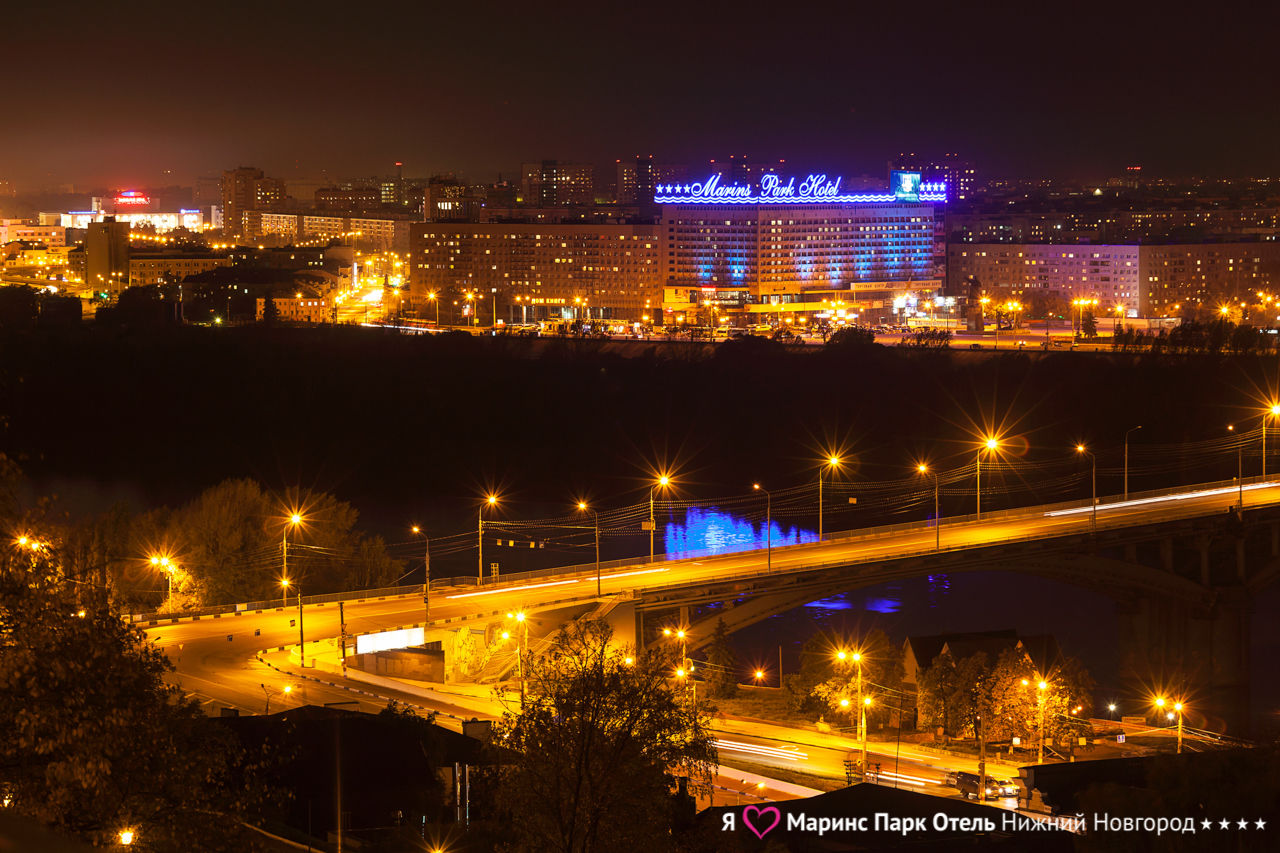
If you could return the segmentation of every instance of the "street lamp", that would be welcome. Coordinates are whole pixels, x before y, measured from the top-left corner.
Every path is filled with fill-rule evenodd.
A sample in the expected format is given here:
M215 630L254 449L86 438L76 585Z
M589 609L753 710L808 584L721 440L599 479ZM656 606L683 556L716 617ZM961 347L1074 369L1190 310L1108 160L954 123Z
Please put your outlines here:
M478 584L482 585L484 581L483 546L483 511L486 506L493 507L497 502L497 495L489 494L480 506L478 510Z
M132 829L123 829L118 834L118 840L122 846L131 846L135 839L135 831Z
M585 501L578 501L578 509L583 512L590 511L593 518L595 538L595 549L597 584L597 597L602 595L601 569L600 558L600 531L598 515L598 511L589 508Z
M1243 512L1243 438L1237 441L1238 469L1238 474L1237 478L1238 488L1238 500L1237 513L1238 517L1242 518ZM1229 424L1227 427L1228 432L1234 433L1234 424Z
M303 520L302 516L297 512L293 512L289 516L282 535L282 577L288 578L287 563L287 557L288 533L291 528L296 528Z
M767 534L767 571L771 571L771 543L772 539L771 535L772 531L771 512L771 494L768 489L763 489L759 483L753 483L753 489L763 492L766 496L767 502L766 520Z
M1040 731L1039 746L1037 764L1042 764L1045 744L1045 717L1047 701L1047 695L1048 685L1046 681L1040 680L1037 685L1038 693L1038 700L1040 715Z
M841 662L852 661L856 668L857 705L859 709L858 734L863 746L863 752L862 756L864 779L866 768L866 754L865 733L863 727L865 723L865 707L864 698L869 701L870 697L863 697L862 653L856 651L851 653L839 649L836 654L836 659ZM847 700L843 700L841 704L847 706Z
M832 453L819 469L818 474L819 518L819 531L818 529L819 542L823 537L824 515L823 494L823 473L828 468L832 469L832 477L834 477L834 470L840 466L842 460L837 456Z
M872 696L863 697L859 705L860 717L861 743L863 778L864 782L867 777L867 723L866 714L867 710L872 704Z
M980 519L981 515L981 482L980 473L981 455L984 450L993 454L999 449L999 439L993 436L988 436L978 448L976 454L975 470L976 476L976 496L977 500L976 517Z
M934 525L935 527L935 550L940 550L940 501L939 476L937 471L933 472L934 483L935 513ZM922 475L927 475L931 472L926 463L919 463L917 466L917 472Z
M1091 461L1092 480L1091 497L1091 520L1092 532L1096 535L1097 509L1096 470L1096 456L1091 452L1082 444L1076 445L1076 452L1089 457Z
M1133 432L1142 429L1143 425L1138 425L1126 431L1124 439L1124 478L1123 497L1127 501L1129 492L1128 485L1129 461L1128 447L1129 449L1129 435Z
M439 325L439 301L436 292L432 291L427 296L428 300L434 303L435 315L435 324L437 328Z
M523 652L527 644L527 627L526 614L521 610L507 613L507 619L515 619L519 633L517 637L517 661L521 692L521 706L525 704L525 676L523 666ZM503 635L504 639L509 638L509 632L504 631Z
M1267 460L1266 449L1266 443L1268 427L1268 418L1273 418L1280 417L1280 403L1273 403L1269 408L1264 411L1261 421L1262 429L1262 476L1265 481L1266 475L1266 464Z
M177 566L171 560L168 556L152 555L149 561L153 567L157 567L164 571L166 576L167 582L166 600L172 607L172 583L173 573Z
M1177 754L1181 754L1183 745L1183 703L1179 701L1172 702L1173 713L1167 714L1167 719L1173 720L1174 713L1176 714L1177 726ZM1166 704L1166 700L1162 697L1158 697L1155 701L1155 705L1159 708L1163 710Z
M649 492L649 504L650 514L648 524L648 528L650 535L650 563L654 562L654 537L656 526L654 511L654 490L658 487L666 488L670 484L670 479L668 475L662 474L657 479L655 483L651 485Z
M419 525L413 525L411 530L414 535L422 535L424 542L424 581L423 588L424 610L424 631L429 619L430 564L430 547L429 536L422 531Z
M305 668L305 644L303 626L303 604L302 600L301 587L297 585L296 590L298 609L299 644L300 660L300 665ZM292 582L287 578L282 578L280 583L284 591L282 595L287 595L288 588Z

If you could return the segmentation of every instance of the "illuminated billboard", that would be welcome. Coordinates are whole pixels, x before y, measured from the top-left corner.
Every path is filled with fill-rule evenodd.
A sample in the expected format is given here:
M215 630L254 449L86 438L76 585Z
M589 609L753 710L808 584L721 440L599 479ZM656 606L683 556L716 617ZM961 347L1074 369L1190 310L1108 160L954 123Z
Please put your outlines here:
M116 206L144 206L151 204L151 198L137 191L123 191L112 199Z
M660 184L655 189L655 202L665 204L862 204L902 202L946 202L945 184L922 182L920 173L893 172L892 193L851 193L842 189L843 177L830 177L824 173L810 174L802 180L771 174L762 175L758 184L725 183L721 174L713 174L704 181L681 184Z
M425 642L425 631L422 627L393 630L364 635L356 636L356 654L362 654L390 650L407 648L413 646L422 646Z
M922 176L920 172L900 171L891 171L891 187L895 200L913 202L920 201L922 189Z

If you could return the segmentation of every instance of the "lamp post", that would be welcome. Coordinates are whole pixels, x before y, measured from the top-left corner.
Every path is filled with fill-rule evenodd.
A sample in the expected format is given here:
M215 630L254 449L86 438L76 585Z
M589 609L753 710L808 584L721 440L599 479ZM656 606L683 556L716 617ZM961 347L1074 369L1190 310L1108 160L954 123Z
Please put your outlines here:
M1128 486L1129 456L1128 450L1129 446L1129 435L1133 432L1142 429L1143 425L1138 425L1126 431L1124 441L1124 474L1123 497L1127 501L1129 491Z
M1091 452L1082 444L1076 445L1076 452L1089 457L1091 461L1092 482L1091 495L1091 520L1092 532L1096 534L1097 510L1096 469L1096 456Z
M1037 763L1042 765L1045 745L1045 721L1048 685L1046 681L1042 680L1037 684L1040 724L1040 733Z
M287 557L288 533L291 527L295 527L301 523L302 519L301 515L297 513L291 513L283 531L282 542L282 577L288 578L287 565Z
M513 618L517 623L517 629L519 633L517 637L517 663L521 694L521 706L524 707L526 694L525 685L525 676L523 668L523 653L527 640L527 625L526 616L523 611L516 611L508 614L509 619Z
M429 538L421 529L418 525L414 525L411 529L415 535L422 535L424 540L424 580L423 589L424 611L424 629L429 620L430 565L430 561Z
M940 550L940 498L939 477L938 472L932 472L934 481L935 515L934 519L935 535L935 550ZM921 463L917 465L917 471L922 475L928 475L931 471L925 463Z
M981 515L981 486L980 471L981 455L984 450L993 452L999 448L999 440L994 437L988 437L978 449L976 455L975 469L976 477L976 517L980 519Z
M1266 443L1268 427L1268 418L1280 417L1280 404L1272 404L1264 413L1261 418L1262 436L1262 476L1265 481L1267 472L1266 465L1267 461L1266 448Z
M1242 519L1243 511L1243 445L1241 439L1237 444L1238 468L1237 482L1238 486L1238 499L1237 514ZM1227 427L1228 432L1234 432L1234 425L1230 423Z
M818 476L819 518L819 529L818 531L819 541L823 539L824 521L823 482L823 474L826 468L831 468L833 472L832 476L834 477L834 469L838 468L841 463L840 458L834 454L829 456L825 463L819 467Z
M494 506L497 502L497 497L491 493L480 506L478 510L478 584L483 586L484 576L483 551L483 511L486 506Z
M590 511L593 518L595 538L595 556L597 580L597 597L602 595L601 567L600 560L600 532L598 516L598 511L589 508L585 501L578 501L578 509L583 512Z
M1177 754L1182 754L1183 738L1183 703L1179 701L1175 701L1172 705L1177 721ZM1155 701L1156 706L1163 710L1166 704L1166 700L1162 697L1158 697Z
M300 585L296 585L296 591L298 606L299 648L300 658L300 666L305 667L305 647L303 617L303 605ZM281 585L286 595L291 582L288 578L282 578Z
M654 537L656 528L656 524L654 510L654 492L655 488L660 487L666 488L670 482L669 476L665 474L659 476L656 482L651 485L649 492L649 506L650 512L648 526L649 524L650 542L650 563L654 562L655 557L654 550Z
M173 572L176 567L168 556L152 555L149 560L151 566L161 568L165 573L167 581L166 600L171 602L172 596L172 576Z
M435 324L438 329L439 325L439 301L436 292L433 291L428 293L428 300L434 303L435 317Z
M771 494L768 489L763 489L759 483L753 483L753 489L763 492L766 496L767 502L766 517L767 539L767 571L771 571L771 535L772 531L771 514Z
M865 707L870 702L864 702L864 698L869 700L870 697L863 697L862 656L860 652L849 653L844 650L838 650L836 654L837 662L852 661L856 668L857 707L859 712L857 723L858 729L858 738L862 743L862 768L865 780L866 768L866 744L864 727L865 723Z
M868 747L867 746L867 726L866 711L872 704L872 696L867 696L862 698L859 704L860 720L862 764L863 770L863 779L866 780L868 767L867 758ZM859 666L859 692L861 693L861 679L860 677L861 669Z

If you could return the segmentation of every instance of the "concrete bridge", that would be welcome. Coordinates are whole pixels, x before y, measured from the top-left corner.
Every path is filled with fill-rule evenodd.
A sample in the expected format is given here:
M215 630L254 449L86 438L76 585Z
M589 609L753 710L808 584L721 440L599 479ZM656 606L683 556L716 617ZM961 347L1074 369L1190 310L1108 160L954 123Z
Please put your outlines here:
M940 526L923 521L828 535L822 542L704 557L614 562L578 566L507 576L501 583L476 586L474 577L432 580L430 623L424 625L422 593L403 589L345 597L345 622L339 624L336 602L345 596L320 596L305 600L308 645L391 627L423 626L427 642L440 640L450 677L499 678L511 668L495 650L509 611L528 613L529 650L569 619L606 612L621 641L643 646L657 641L664 625L686 625L690 650L704 646L718 617L735 631L784 610L836 594L898 579L966 571L1008 571L1034 574L1100 591L1116 601L1126 674L1148 685L1185 686L1198 708L1227 720L1233 732L1244 733L1248 705L1250 601L1280 574L1280 482L1245 479L1100 500L1036 506L943 520ZM243 648L224 645L200 660L198 677L211 682L222 668L243 668L245 654L296 640L298 629L283 624L296 610L263 604L166 631L168 620L147 620L148 629L189 643L232 638L226 616L256 632ZM460 656L480 649L484 660L466 670Z

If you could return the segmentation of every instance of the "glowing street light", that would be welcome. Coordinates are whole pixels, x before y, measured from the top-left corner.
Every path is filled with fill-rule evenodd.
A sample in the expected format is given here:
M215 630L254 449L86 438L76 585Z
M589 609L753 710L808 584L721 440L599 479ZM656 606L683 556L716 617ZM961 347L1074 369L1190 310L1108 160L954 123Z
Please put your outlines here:
M173 573L177 567L170 557L163 555L152 555L149 559L150 565L164 572L167 580L167 587L166 598L167 602L172 602L172 585Z
M118 834L119 843L123 846L131 846L135 839L135 831L132 829L123 829Z
M1048 685L1046 681L1040 680L1037 685L1038 693L1038 700L1040 715L1040 733L1037 763L1042 765L1045 745L1045 717L1047 701L1047 695Z
M595 543L595 555L597 579L597 597L602 595L601 567L600 558L600 531L598 511L590 508L584 500L579 500L577 506L579 511L591 513L594 525Z
M1129 435L1134 432L1143 428L1141 424L1126 431L1124 439L1124 467L1123 496L1125 500L1128 500L1128 493L1129 455L1128 451L1129 445Z
M288 521L284 527L282 537L282 578L288 578L287 563L287 557L288 535L290 529L295 528L302 523L303 518L298 512L291 512L288 517Z
M842 461L838 455L831 454L819 468L818 473L819 519L819 531L818 529L819 542L823 538L824 516L823 491L823 475L827 468L831 470L833 479L835 470L840 467Z
M981 483L980 470L982 453L985 451L993 455L998 451L1000 444L999 438L992 436L987 436L979 446L976 453L975 469L976 479L976 517L981 518Z
M650 563L654 562L654 537L656 529L656 524L654 510L654 490L659 487L666 489L669 485L671 481L669 476L664 473L659 476L649 489L649 504L650 514L648 524L648 528L650 535Z
M1267 460L1266 443L1268 428L1268 419L1274 419L1280 416L1280 403L1273 403L1263 412L1261 420L1262 444L1262 476L1265 480L1267 468L1266 467Z
M1177 727L1177 754L1181 754L1183 745L1183 703L1180 701L1175 701L1171 703L1172 711L1166 713L1166 719L1173 721L1176 713ZM1157 708L1163 710L1167 704L1164 697L1157 697L1155 701Z
M767 538L767 571L771 571L772 530L771 513L771 494L769 490L762 488L759 483L753 483L753 490L762 491L766 496L767 501L766 516Z
M1091 495L1091 520L1092 532L1096 535L1097 511L1096 470L1096 457L1092 452L1088 450L1084 444L1078 444L1076 447L1076 453L1090 457L1091 462L1092 482Z
M934 486L935 510L934 516L935 538L935 550L940 550L940 527L941 523L940 508L940 496L939 473L935 471L933 473ZM926 476L931 473L927 464L923 463L919 463L916 467L917 472L922 476Z
M491 493L486 496L485 501L481 503L478 512L478 584L483 585L484 581L483 536L483 512L486 506L491 507L495 506L498 501L497 496Z

